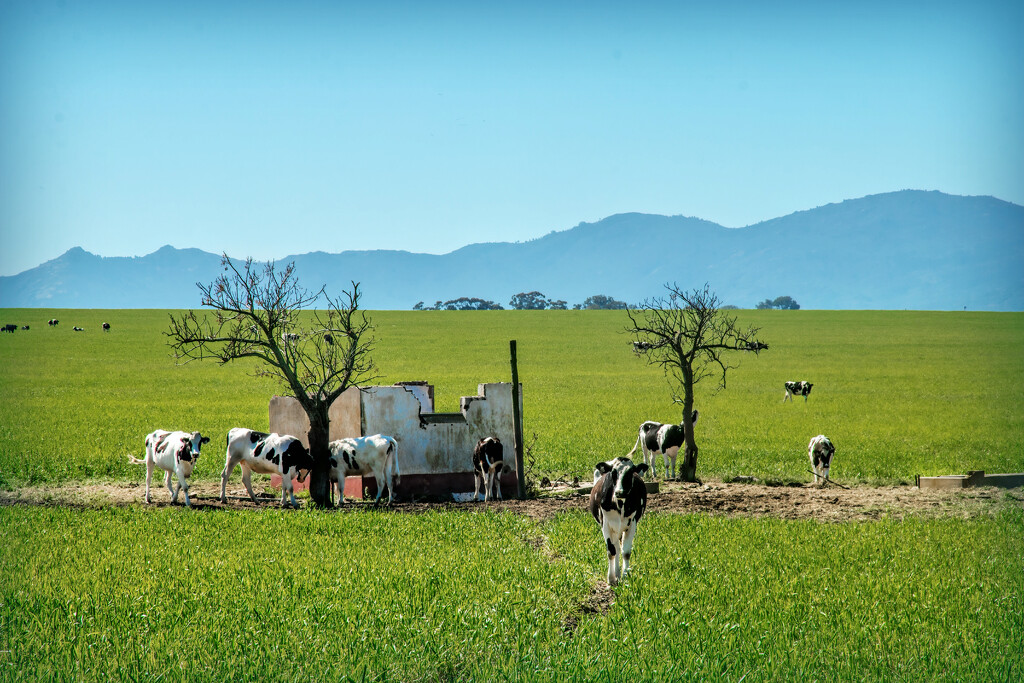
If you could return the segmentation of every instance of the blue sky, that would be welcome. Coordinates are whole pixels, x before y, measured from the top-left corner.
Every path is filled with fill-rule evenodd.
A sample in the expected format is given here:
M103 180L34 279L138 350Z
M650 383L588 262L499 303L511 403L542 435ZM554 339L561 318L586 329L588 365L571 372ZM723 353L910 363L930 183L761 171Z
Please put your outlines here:
M526 240L625 211L697 216L734 228L849 198L909 188L992 196L1024 205L1024 3L1018 2L530 2L137 2L0 0L0 275L13 275L78 246L105 256L144 255L166 244L263 259L318 250L400 249L441 254L473 242Z

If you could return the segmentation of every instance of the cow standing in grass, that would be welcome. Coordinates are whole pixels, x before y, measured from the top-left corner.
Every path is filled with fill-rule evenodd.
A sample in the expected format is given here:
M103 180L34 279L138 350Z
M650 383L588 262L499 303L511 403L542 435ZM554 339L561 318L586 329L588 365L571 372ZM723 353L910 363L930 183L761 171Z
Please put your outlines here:
M649 467L645 462L635 466L629 458L621 457L609 462L599 462L595 469L601 475L595 483L590 496L590 512L601 526L607 549L608 563L607 578L609 585L615 586L628 570L635 533L646 508L647 496L646 486L641 476Z
M500 476L504 466L503 445L497 437L489 436L479 440L474 449L472 459L474 470L475 496L479 499L480 490L482 485L484 492L483 501L488 502L492 496L492 489L498 500L502 499L500 480Z
M345 477L374 475L377 487L377 494L374 504L379 504L385 485L389 493L388 504L390 505L394 496L394 487L396 480L400 481L401 474L398 462L398 446L394 438L378 434L370 436L341 439L329 442L330 458L329 485L338 485L339 502L343 499L344 483Z
M808 448L809 457L813 470L815 484L823 484L829 480L829 471L832 459L835 452L835 447L832 443L829 438L824 435L819 435L811 439Z
M637 442L626 457L631 457L639 445L645 461L649 465L652 476L656 478L656 454L662 454L665 468L665 477L674 479L676 475L676 462L679 449L685 443L685 423L675 424L664 424L652 421L646 421L639 426ZM695 426L700 413L695 409L691 416L691 424Z
M198 432L191 433L180 431L171 432L163 430L157 430L147 435L145 441L146 451L144 459L138 459L128 454L129 461L133 464L145 464L147 469L145 501L151 503L150 487L154 470L158 467L166 471L165 484L171 494L171 502L176 504L179 490L184 490L185 504L190 507L189 489L188 480L200 455L201 446L211 440L203 436ZM172 488L171 481L172 473L176 475L177 483Z
M226 503L226 483L237 464L242 467L242 480L252 502L256 502L251 483L251 473L279 474L282 478L282 490L281 507L287 507L289 503L295 508L299 506L294 494L293 479L303 482L313 468L313 461L308 451L297 437L288 435L268 434L244 428L232 428L228 434L225 466L222 475L221 503Z
M806 401L814 384L806 381L787 381L785 384L785 388L784 403L788 400L792 400L793 396L800 395L804 397Z

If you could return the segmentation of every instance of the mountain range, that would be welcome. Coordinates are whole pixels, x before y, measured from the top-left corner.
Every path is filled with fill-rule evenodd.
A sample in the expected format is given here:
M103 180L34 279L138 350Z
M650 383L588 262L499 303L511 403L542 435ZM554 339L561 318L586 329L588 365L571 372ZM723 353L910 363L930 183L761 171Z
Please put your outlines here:
M761 300L790 295L805 309L1024 310L1024 207L990 197L954 196L932 191L903 190L830 204L741 228L728 228L699 218L632 213L615 215L525 242L473 244L440 256L395 250L320 252L281 257L277 263L295 262L301 284L338 293L356 280L364 293L362 304L366 309L410 309L416 304L474 296L504 305L518 292L540 291L549 298L575 303L600 293L632 304L664 294L664 283L675 283L688 290L708 283L724 303L750 309ZM0 307L69 308L201 308L196 282L210 283L220 272L220 255L168 246L142 257L101 257L76 247L53 260L13 276L0 277Z

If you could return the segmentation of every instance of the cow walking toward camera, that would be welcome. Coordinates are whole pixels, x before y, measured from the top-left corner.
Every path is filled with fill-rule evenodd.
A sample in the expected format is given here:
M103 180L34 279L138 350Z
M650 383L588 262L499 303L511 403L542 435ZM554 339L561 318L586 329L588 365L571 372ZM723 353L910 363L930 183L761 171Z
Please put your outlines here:
M242 469L242 481L252 502L256 504L251 482L251 473L279 474L282 478L281 508L288 507L289 499L292 507L300 507L294 495L293 478L302 483L313 469L313 459L298 438L290 435L268 434L244 428L233 428L228 432L225 468L222 473L221 502L226 503L226 484L235 467L240 465Z
M830 440L824 435L819 435L811 439L808 448L809 457L813 470L815 484L823 483L829 480L829 471L832 459L835 452L835 447Z
M343 497L344 479L348 476L364 476L373 475L377 485L377 494L374 504L379 504L385 485L389 491L388 505L393 501L395 480L400 481L401 474L398 462L398 443L391 437L378 434L371 436L340 439L330 442L330 485L337 485L340 503Z
M648 464L653 477L657 478L656 465L656 455L661 454L663 458L665 477L674 479L676 475L676 465L678 449L685 443L685 428L683 423L677 424L664 424L652 421L646 421L640 425L637 440L633 448L625 457L631 457L638 446L641 447L644 462ZM691 416L691 424L696 424L700 413L694 409Z
M792 400L793 396L799 395L804 397L806 401L811 391L813 384L806 381L788 381L784 383L786 392L784 396L784 403L788 400Z
M150 493L152 476L155 469L159 468L165 471L165 484L171 495L171 502L176 504L179 491L184 491L185 505L190 507L189 488L188 479L191 475L200 455L201 446L211 440L203 436L198 432L191 433L180 431L171 432L163 430L157 430L147 435L145 442L145 458L140 460L128 454L129 463L146 465L147 469L145 500L147 504L152 502ZM171 479L173 473L176 477L177 483L172 488Z
M498 500L502 500L500 477L504 467L503 445L497 437L489 436L479 440L474 449L472 459L474 471L475 497L479 500L481 486L483 486L485 503L492 498L492 489Z
M607 582L612 586L616 585L628 570L635 533L646 508L647 498L646 485L641 476L649 467L646 463L635 465L629 458L619 457L612 461L598 463L596 469L601 475L595 483L590 496L590 512L601 526L607 549L608 563Z

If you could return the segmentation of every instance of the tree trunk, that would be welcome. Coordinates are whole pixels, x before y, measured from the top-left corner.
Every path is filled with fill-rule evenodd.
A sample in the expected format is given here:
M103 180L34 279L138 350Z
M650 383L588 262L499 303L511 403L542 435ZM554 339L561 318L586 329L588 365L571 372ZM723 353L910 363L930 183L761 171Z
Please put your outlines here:
M693 387L692 360L687 358L683 368L683 386L684 390L683 413L683 422L685 430L684 444L685 448L683 460L679 470L678 477L684 481L691 482L700 482L696 475L698 450L694 436L694 427L692 419L693 403Z
M691 482L699 482L700 480L696 477L696 473L698 449L695 444L691 444L692 439L688 433L686 439L684 455L682 463L679 468L679 478L684 481Z
M326 508L333 507L330 494L330 479L329 420L318 416L310 415L310 428L307 434L310 450L310 454L314 462L314 468L310 475L309 491L312 504L317 507Z

